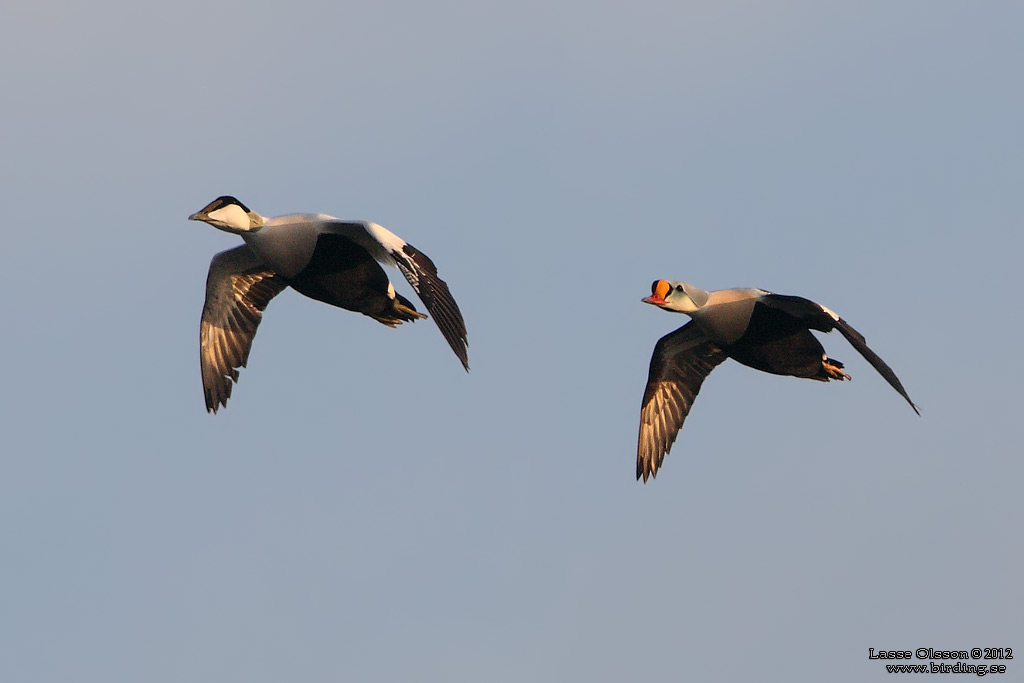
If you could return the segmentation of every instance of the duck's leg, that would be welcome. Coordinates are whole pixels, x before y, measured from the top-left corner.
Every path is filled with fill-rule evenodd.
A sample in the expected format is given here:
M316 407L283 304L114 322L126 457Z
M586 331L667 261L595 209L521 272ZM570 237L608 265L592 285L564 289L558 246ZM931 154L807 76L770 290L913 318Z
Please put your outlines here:
M852 380L851 376L841 369L845 366L840 362L823 355L822 364L822 368L827 376L824 380L833 379L841 381L846 380Z

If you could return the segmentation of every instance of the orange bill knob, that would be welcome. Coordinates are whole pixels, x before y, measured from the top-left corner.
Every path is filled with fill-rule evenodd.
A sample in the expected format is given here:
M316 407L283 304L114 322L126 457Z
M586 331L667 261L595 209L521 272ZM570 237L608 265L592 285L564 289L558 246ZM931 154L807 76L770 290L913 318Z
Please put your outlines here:
M671 288L670 284L664 280L657 280L652 285L652 295L642 299L642 302L657 305L661 305L666 304L665 297L669 292Z

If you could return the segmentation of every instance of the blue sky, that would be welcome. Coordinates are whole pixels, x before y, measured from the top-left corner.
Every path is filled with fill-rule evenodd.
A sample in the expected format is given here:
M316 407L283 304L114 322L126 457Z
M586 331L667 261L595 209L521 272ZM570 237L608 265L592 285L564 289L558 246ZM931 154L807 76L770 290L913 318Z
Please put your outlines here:
M213 1L148 7L131 2L19 4L0 11L0 171L5 334L0 399L0 677L5 681L358 681L886 680L883 664L867 660L868 649L1024 647L1020 422L1020 200L1024 169L1021 9L1010 4L953 2L773 3L233 3ZM198 325L209 258L238 239L184 219L219 194L233 194L264 215L311 211L379 222L432 256L459 302L469 327L471 374L465 374L430 320L394 330L288 292L273 301L227 410L205 414L198 365ZM922 411L920 419L840 336L823 339L855 380L826 384L768 376L728 362L711 375L656 482L633 481L639 405L654 342L686 321L639 303L655 278L682 279L708 289L750 285L818 300L846 317L895 370Z

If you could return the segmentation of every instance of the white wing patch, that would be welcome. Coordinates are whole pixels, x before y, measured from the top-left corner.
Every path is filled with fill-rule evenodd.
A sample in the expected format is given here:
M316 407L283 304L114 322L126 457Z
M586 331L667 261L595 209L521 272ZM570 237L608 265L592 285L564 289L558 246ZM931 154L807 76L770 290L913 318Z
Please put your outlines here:
M380 263L398 268L423 302L443 335L467 371L468 369L466 331L464 320L446 283L438 276L436 266L428 256L378 224L370 222L343 222L332 220L324 224L324 229L348 237L367 250L371 257ZM388 291L392 296L395 290L389 285Z
M364 224L367 232L382 246L389 251L396 252L400 252L408 244L396 235L378 224L370 222Z
M840 318L835 312L823 305L819 304L817 305L835 321L838 322Z

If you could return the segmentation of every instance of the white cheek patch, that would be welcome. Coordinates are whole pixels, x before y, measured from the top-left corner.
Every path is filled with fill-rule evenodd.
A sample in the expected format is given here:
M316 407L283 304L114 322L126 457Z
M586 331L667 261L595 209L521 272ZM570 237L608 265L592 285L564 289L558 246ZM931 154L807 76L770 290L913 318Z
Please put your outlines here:
M835 312L828 308L820 304L818 304L821 309L832 318L837 322L839 321L839 316Z
M699 307L695 303L689 295L684 292L678 292L672 291L666 298L667 308L674 311L684 313L691 313L697 311Z
M223 207L219 208L208 214L210 218L237 230L244 231L249 230L250 226L249 216L242 208L235 204L230 204Z

